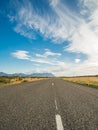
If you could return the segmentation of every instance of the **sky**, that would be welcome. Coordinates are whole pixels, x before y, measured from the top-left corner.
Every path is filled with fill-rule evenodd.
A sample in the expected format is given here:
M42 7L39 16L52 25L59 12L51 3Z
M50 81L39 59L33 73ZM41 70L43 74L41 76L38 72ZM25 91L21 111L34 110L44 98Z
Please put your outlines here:
M57 76L71 76L90 75L94 75L98 74L98 0L0 0L0 72L13 73L43 73L45 72L52 73Z

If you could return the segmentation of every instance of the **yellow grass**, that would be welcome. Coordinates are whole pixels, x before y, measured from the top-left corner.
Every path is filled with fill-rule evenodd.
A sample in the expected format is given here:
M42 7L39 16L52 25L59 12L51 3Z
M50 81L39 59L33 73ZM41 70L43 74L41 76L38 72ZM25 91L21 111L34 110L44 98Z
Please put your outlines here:
M74 77L62 78L65 80L78 83L83 84L91 85L95 85L98 86L98 77L92 77L94 76L90 77Z
M33 82L33 81L45 80L46 78L31 78L31 77L22 77L21 79L20 77L12 77L12 78L9 78L9 77L3 77L3 81L2 82L0 82L0 86L8 86L8 85L12 85L12 84L18 84L23 82ZM2 77L0 77L0 79L2 79ZM4 81L4 82L3 81ZM6 81L6 82L5 82Z
M22 81L23 82L30 82L34 81L43 80L47 78L37 78L25 77L27 78L23 78Z

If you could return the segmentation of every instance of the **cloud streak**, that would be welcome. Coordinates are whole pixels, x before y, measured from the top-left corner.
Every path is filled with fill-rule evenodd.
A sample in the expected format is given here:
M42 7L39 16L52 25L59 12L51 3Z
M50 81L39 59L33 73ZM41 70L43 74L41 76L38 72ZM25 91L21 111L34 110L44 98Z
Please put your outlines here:
M51 51L48 49L48 51L47 49L43 55L38 53L34 55L30 55L28 51L22 50L18 50L14 52L11 53L12 56L18 59L27 60L31 62L33 62L41 64L57 65L59 65L61 62L57 60L57 57L62 55L59 53L55 53Z
M28 38L33 39L34 37L34 31L38 32L42 35L47 38L49 38L54 42L62 42L68 40L68 39L74 32L78 25L78 24L76 23L80 21L76 15L77 14L72 14L67 7L63 5L63 3L59 0L50 0L49 3L50 8L52 11L53 12L52 15L48 12L47 14L43 15L39 15L37 11L35 11L29 0L27 4L22 3L24 4L18 8L16 15L16 19L15 17L17 23L15 27L14 28L15 31ZM10 17L9 16L10 20L14 17L12 15L12 18ZM41 8L40 11L41 13Z
M27 51L22 50L18 50L15 52L11 53L12 56L18 59L29 60L30 56L28 54L30 53Z
M61 1L63 0L49 0L48 2L49 6L53 13L52 16L48 11L47 13L43 15L37 12L29 1L27 4L24 4L17 9L16 17L15 20L17 24L14 28L15 31L20 34L30 39L34 39L36 34L34 32L38 33L44 37L52 40L53 43L62 43L68 41L69 43L65 50L71 53L73 52L77 54L77 53L81 53L86 55L88 59L84 62L73 67L73 65L69 67L74 69L70 69L70 73L72 73L76 72L82 75L82 74L89 73L89 71L94 72L92 71L96 72L94 66L97 68L98 64L98 16L98 0L81 0L80 3L77 3L80 8L80 12L78 13L73 12ZM50 56L58 56L62 55L58 53L54 53L50 51L48 51L43 54L36 54L36 59L34 58L30 58L30 60L34 62L45 63L54 65L55 63L50 61L51 60L47 57ZM23 58L28 58L28 56L26 57L27 52L24 52L23 56L20 56L21 60ZM81 60L77 59L76 58L75 63L79 63L80 61ZM61 62L62 61L56 62L56 64L60 64ZM14 53L13 56L19 56ZM10 19L11 21L11 17L9 17ZM20 53L19 51L18 54ZM86 68L88 67L89 69Z
M60 53L55 53L51 51L48 49L47 48L44 54L36 54L36 57L42 58L46 58L50 56L54 57L55 55L55 57L58 56L56 57L63 55Z

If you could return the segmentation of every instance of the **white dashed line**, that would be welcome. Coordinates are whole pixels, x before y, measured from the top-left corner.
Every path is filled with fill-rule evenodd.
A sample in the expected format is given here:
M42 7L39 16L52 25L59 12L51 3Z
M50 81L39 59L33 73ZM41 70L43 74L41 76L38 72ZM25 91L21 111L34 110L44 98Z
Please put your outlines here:
M55 117L57 128L57 130L64 130L64 128L62 122L61 116L58 114L56 114ZM58 107L57 102L55 97L54 103L55 103L56 112L58 113ZM54 83L52 81L52 86L54 86Z
M54 83L52 81L52 86L54 86Z
M56 114L55 116L56 120L57 130L64 130L61 117L59 114ZM57 112L58 110L58 108L56 98L55 100L55 105Z
M56 120L57 130L64 130L61 117L58 113L56 116Z
M58 110L57 101L55 99L55 104L56 110Z

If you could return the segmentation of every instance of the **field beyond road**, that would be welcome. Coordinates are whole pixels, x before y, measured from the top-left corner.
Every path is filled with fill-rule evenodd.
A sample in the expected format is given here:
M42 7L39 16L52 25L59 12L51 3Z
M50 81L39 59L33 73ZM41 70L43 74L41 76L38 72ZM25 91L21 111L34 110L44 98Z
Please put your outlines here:
M26 82L19 84L9 86L5 87L0 87L0 130L98 130L98 89L83 86L83 85L76 84L56 78L52 78L52 79L36 81L34 82Z
M83 77L67 77L63 78L64 80L73 82L81 84L90 86L98 88L98 77L96 76L87 76L89 77L85 76Z
M0 76L0 86L6 86L14 84L18 84L24 82L31 82L41 80L43 80L47 78L39 77L26 77L12 76Z

